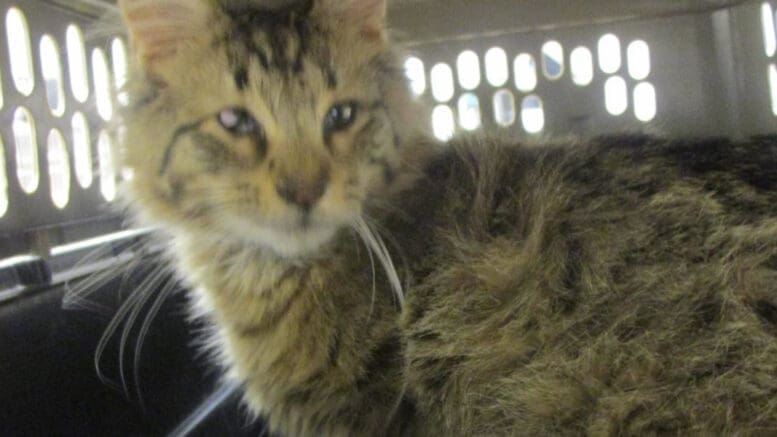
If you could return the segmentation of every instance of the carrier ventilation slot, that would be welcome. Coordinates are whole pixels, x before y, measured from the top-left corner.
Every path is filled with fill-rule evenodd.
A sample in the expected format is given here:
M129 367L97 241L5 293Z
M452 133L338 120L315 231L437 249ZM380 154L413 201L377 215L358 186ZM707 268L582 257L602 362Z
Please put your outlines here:
M775 61L775 53L777 53L777 18L775 10L770 2L764 2L761 7L761 18L763 33L764 47L765 55L770 61L767 74L770 93L771 109L773 114L777 117L777 64Z
M16 208L23 210L28 206L14 203L36 203L39 196L49 197L49 208L54 212L68 208L74 198L93 199L92 203L115 200L119 173L115 166L113 137L101 127L113 118L116 105L127 104L126 96L120 92L126 81L127 69L127 55L125 42L119 38L86 43L79 24L73 23L54 29L42 29L34 23L30 24L22 6L5 9L5 31L8 59L4 60L0 80L12 86L0 88L0 110L8 114L9 125L1 129L6 135L0 139L0 223ZM99 189L94 189L94 178L99 178Z
M433 133L441 140L449 139L458 132L474 131L484 127L485 117L490 116L497 127L511 128L519 117L523 132L531 135L544 133L550 111L543 100L543 91L550 87L567 86L565 79L578 88L591 87L598 75L602 87L604 111L612 117L623 117L630 109L633 118L643 123L649 123L656 118L658 111L658 97L656 87L649 81L653 70L650 45L642 39L635 39L624 45L619 37L612 33L606 33L597 39L594 49L580 45L567 52L562 42L553 39L545 41L534 54L530 51L517 51L510 64L507 51L499 46L491 47L480 55L475 50L466 49L459 53L453 63L437 62L426 72L424 60L417 55L406 59L405 68L411 89L416 96L423 96L429 84L433 100L439 105L432 114ZM481 100L490 95L490 113L484 112Z

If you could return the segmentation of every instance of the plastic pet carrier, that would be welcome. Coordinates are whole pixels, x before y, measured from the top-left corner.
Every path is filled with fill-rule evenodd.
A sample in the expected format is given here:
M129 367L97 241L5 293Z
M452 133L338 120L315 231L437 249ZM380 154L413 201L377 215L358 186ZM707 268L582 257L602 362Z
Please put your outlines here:
M164 435L177 427L208 398L224 402L196 432L205 435L258 435L262 424L249 424L235 396L216 392L218 375L196 349L196 326L185 323L184 295L159 265L157 249L145 242L146 230L128 228L112 206L122 179L132 176L115 165L115 131L107 128L123 98L115 92L125 81L128 52L127 41L95 25L98 18L115 8L114 2L98 0L0 0L0 339L0 435ZM485 130L535 143L552 138L586 137L615 132L643 132L667 136L750 136L774 133L777 125L777 2L720 0L479 0L390 0L389 20L394 36L409 52L404 66L413 92L434 105L430 123L437 138L446 139L461 132ZM104 344L99 340L122 304L145 281L170 298L138 302L140 310L125 315L139 322L114 327L115 334ZM91 285L90 299L75 299L71 290Z

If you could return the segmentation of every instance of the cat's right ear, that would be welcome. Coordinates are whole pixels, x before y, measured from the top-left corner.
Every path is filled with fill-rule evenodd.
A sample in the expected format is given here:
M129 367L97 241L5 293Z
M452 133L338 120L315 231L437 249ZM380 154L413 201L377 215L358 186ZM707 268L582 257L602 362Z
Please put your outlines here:
M196 44L207 29L210 8L205 0L119 0L118 4L130 36L133 54L148 74L165 82L172 79L171 67L175 62L177 57L186 46Z

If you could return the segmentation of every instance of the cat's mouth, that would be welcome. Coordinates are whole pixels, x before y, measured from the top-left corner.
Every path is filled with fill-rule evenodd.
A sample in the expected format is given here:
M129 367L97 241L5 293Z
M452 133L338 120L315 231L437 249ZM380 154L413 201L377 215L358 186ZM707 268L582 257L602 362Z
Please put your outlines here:
M244 217L234 217L224 221L225 231L241 241L255 244L261 248L268 250L284 258L302 258L312 255L333 238L337 231L342 225L331 221L325 220L315 215L308 213L304 214L298 214L283 221L263 222L248 219Z

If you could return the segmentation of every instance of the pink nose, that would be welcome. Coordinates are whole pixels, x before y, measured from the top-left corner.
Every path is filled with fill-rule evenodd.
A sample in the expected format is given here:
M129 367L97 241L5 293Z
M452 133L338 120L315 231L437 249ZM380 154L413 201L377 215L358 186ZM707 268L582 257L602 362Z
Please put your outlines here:
M307 212L313 208L318 202L326 191L329 181L328 175L324 174L313 182L304 181L294 178L282 178L277 184L276 189L280 197L290 204L296 205Z

